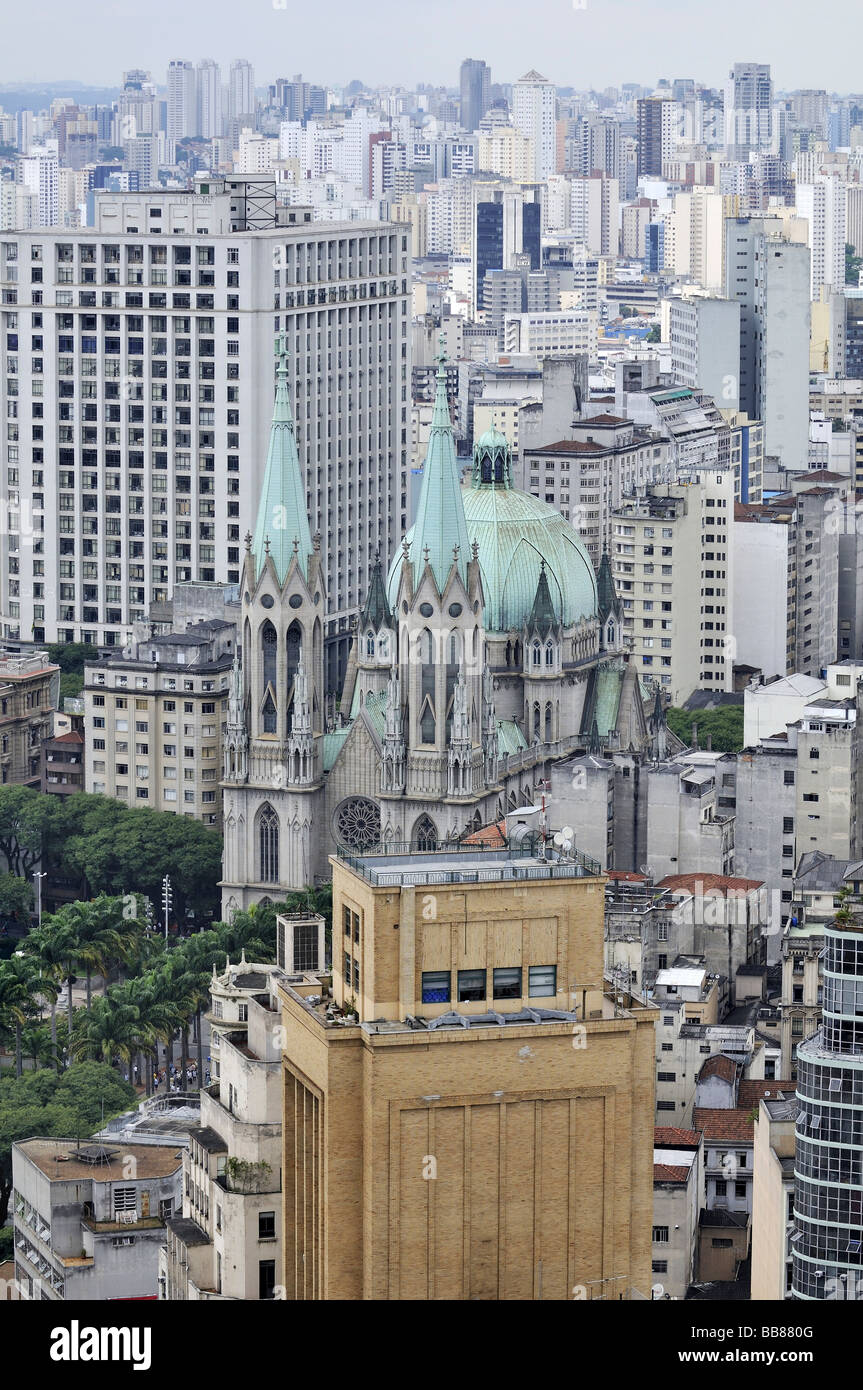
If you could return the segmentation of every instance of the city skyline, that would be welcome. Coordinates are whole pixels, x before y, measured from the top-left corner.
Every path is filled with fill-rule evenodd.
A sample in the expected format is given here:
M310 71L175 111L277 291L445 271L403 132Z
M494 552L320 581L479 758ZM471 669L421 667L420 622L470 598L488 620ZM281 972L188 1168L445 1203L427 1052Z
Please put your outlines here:
M531 65L559 86L600 90L627 80L647 86L663 77L689 76L719 87L743 49L754 60L771 62L778 91L822 85L835 92L853 92L858 81L853 45L835 47L822 60L806 42L808 9L798 0L783 7L783 27L777 27L771 9L754 10L741 0L728 0L710 38L709 51L694 43L688 8L679 0L633 6L629 0L539 0L531 7L532 31L514 44L509 36L519 13L515 5L496 6L493 25L484 11L467 12L453 0L441 0L432 13L411 18L412 40L408 51L389 46L383 52L374 34L404 24L403 11L391 0L378 4L374 31L356 8L335 0L331 25L319 33L286 7L266 2L243 12L242 33L228 43L212 44L215 32L228 32L235 9L219 0L212 4L191 3L179 11L162 0L147 5L131 0L117 6L101 2L91 8L92 24L71 31L65 22L69 9L53 0L33 11L22 9L7 16L7 41L0 59L0 83L14 82L26 58L21 83L64 81L73 70L77 80L101 85L132 65L150 68L159 81L172 57L204 53L225 68L239 49L268 80L284 72L304 71L315 80L343 86L358 78L371 86L428 83L456 87L462 58L476 54L492 66L492 81L515 82ZM853 0L827 0L818 13L825 31L854 23ZM129 40L118 21L135 22L147 15L148 25ZM560 48L571 41L573 54L562 57ZM103 20L101 41L93 42Z

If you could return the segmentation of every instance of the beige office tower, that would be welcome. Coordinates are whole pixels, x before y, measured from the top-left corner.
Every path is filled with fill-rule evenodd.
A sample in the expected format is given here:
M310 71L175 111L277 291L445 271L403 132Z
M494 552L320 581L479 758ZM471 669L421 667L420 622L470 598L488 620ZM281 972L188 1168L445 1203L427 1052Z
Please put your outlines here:
M333 857L333 977L298 976L281 987L284 1049L284 1275L287 1299L500 1300L629 1299L650 1298L655 1010L603 980L603 880L595 863L571 850L564 860L464 843L408 853L396 846L371 855Z

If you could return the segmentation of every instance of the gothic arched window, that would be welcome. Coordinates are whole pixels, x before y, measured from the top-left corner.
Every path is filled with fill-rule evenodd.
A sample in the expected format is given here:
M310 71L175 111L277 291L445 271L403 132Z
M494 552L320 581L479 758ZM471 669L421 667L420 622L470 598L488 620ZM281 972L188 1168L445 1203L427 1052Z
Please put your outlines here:
M376 803L365 797L351 797L342 803L336 812L334 825L336 840L347 848L360 852L377 846L381 840L381 825L380 808Z
M369 630L366 635L366 655L373 658L375 654L375 637L373 632Z
M413 838L417 848L422 851L432 851L437 848L438 840L436 829L434 824L428 816L424 815L418 821L414 829L414 834Z
M267 621L261 629L261 643L264 689L270 683L275 690L277 675L277 636L275 628L271 622Z
M540 666L541 662L541 647L539 641L534 641L532 648L532 662L533 666Z
M552 667L554 663L554 649L552 643L550 642L546 644L545 653L545 663L547 667Z
M258 821L259 855L259 882L279 882L279 838L280 832L278 815L268 802L260 810Z

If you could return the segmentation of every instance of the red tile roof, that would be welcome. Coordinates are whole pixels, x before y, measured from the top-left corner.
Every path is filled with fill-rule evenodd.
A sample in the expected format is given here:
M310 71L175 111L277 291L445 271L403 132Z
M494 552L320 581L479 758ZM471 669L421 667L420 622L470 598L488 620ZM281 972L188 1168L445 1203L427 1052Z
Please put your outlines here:
M84 737L77 731L69 731L65 733L52 738L46 741L54 743L77 743L84 744Z
M695 1108L693 1116L693 1122L697 1128L702 1130L708 1140L751 1141L754 1133L754 1123L752 1117L752 1106L746 1108L726 1109Z
M653 1171L654 1182L686 1183L690 1177L691 1168L684 1166L675 1166L655 1163Z
M667 890L682 889L694 893L697 886L703 891L717 892L723 895L729 891L740 893L762 888L763 881L739 877L721 875L713 873L692 873L684 874L668 875L659 882L658 886Z
M654 1147L691 1148L697 1148L701 1139L700 1133L694 1129L688 1129L666 1126L655 1126L654 1131Z
M796 1083L792 1081L772 1080L742 1080L739 1085L738 1098L738 1107L750 1110L757 1107L759 1102L763 1098L775 1099L781 1090L790 1100L796 1093Z
M608 413L601 413L594 416L587 417L579 423L583 426L593 424L614 425L624 425L630 422L625 417L621 417Z
M647 882L646 875L631 871L626 871L606 870L606 876L610 879L615 881L638 882Z
M716 1075L731 1084L735 1081L737 1074L737 1064L730 1058L722 1054L717 1054L706 1059L701 1068L697 1079L700 1081Z
M524 451L530 454L576 453L581 452L593 453L607 451L608 446L600 443L570 440L562 440L555 443Z
M469 845L482 844L505 847L507 842L505 833L506 827L505 819L481 828L467 836L461 843Z

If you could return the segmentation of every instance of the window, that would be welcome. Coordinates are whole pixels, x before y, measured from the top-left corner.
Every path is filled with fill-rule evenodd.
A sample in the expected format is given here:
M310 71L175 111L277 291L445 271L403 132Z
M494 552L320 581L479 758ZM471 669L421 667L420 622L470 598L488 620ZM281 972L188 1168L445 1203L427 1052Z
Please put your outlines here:
M451 996L451 977L449 972L422 972L422 989L421 994L423 1003L449 1003Z
M656 1079L661 1082L676 1082L676 1072L659 1072Z
M724 1180L716 1180L715 1185L715 1195L718 1197L723 1197L726 1195L727 1187L727 1182Z
M458 1002L473 1002L486 1000L486 970L482 970L462 970L458 972Z
M529 971L529 983L528 992L530 997L552 997L556 995L556 966L530 966Z
M735 1197L738 1199L745 1199L747 1195L747 1184L744 1182L735 1182Z
M653 1243L668 1243L669 1239L669 1226L654 1226L652 1236Z
M656 1104L657 1111L674 1111L676 1107L676 1103L673 1101L658 1100Z
M278 882L279 872L279 819L272 807L268 804L262 808L259 817L260 882Z
M261 1260L259 1264L259 1299L264 1300L273 1300L275 1291L275 1260Z
M652 1273L657 1274L667 1274L668 1270L668 1262L665 1260L652 1261Z
M674 1016L667 1016L667 1015L662 1018L663 1026L670 1027L674 1025Z
M137 1206L137 1189L133 1186L118 1186L113 1189L113 1194L112 1203L114 1211L128 1211L135 1210Z
M275 1223L275 1212L269 1211L267 1212L259 1212L258 1219L258 1240L264 1240L275 1239L276 1234Z
M729 1238L713 1238L711 1242L712 1248L717 1249L728 1249L733 1248L733 1240Z
M510 967L493 969L493 999L515 999L521 997L522 972L520 968Z

